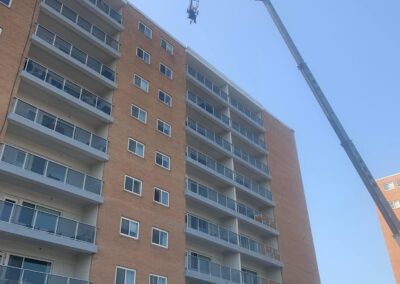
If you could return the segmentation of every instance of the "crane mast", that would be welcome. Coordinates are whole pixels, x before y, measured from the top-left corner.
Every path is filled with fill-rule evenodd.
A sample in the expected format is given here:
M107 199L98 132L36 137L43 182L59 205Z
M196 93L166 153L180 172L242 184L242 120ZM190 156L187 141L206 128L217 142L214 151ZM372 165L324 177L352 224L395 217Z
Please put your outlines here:
M366 187L393 234L393 235L399 246L400 246L400 222L381 191L367 166L350 138L335 113L307 64L304 60L283 23L272 4L270 0L256 0L264 3L272 19L289 49L297 64L297 66L308 84L314 96L318 102L338 137L343 147Z

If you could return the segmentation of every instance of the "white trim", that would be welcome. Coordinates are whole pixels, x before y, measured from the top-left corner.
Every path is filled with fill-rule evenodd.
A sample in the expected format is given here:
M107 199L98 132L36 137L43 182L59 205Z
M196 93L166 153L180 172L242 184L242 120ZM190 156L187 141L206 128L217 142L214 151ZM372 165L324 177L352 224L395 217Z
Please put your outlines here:
M173 80L173 76L174 72L172 68L169 67L165 64L161 62L160 61L159 70L160 74L167 78L171 80ZM162 73L161 68L163 65L166 71L168 71L169 70L171 74L170 78L167 74Z
M141 21L139 21L138 24L138 30L146 36L147 38L152 39L153 37L153 30ZM140 31L140 25L143 25L144 27L144 31ZM149 37L146 33L146 29L147 29L150 31L150 35Z
M157 119L156 124L156 130L164 135L168 137L171 137L172 135L172 126L168 123L160 119ZM164 125L170 126L169 127L169 134L165 133L165 132L158 129L158 123L161 122L163 123L163 127ZM164 127L163 128L164 131Z
M146 51L142 48L140 47L136 47L136 56L139 58L145 63L149 65L151 64L151 54ZM144 53L142 54L147 54L149 59L149 60L147 63L144 58L142 58L138 55L138 51L139 49Z
M138 88L143 91L147 93L149 93L150 89L150 82L144 79L144 78L137 74L134 74L133 79L133 84ZM141 86L136 85L135 81L136 77L140 79L141 81L146 82L147 86L147 88L145 89L141 88L143 87Z
M153 201L158 204L163 206L169 208L170 200L170 193L167 191L158 187L154 187L153 196ZM166 204L163 203L155 200L155 191L157 190L161 191L162 194L163 192L168 194L168 203ZM162 195L160 195L161 197L161 201L162 199Z
M169 283L168 282L168 277L155 274L149 274L149 284L151 284L151 276L153 276L159 278L165 279L165 284ZM158 282L157 284L159 284Z
M142 196L143 182L142 180L138 179L128 175L125 175L124 178L124 183L123 190L134 195L138 196ZM135 181L139 181L141 185L140 188L140 192L139 194L133 191L128 191L130 190L125 189L125 186L126 178L129 178L133 180L133 187Z
M147 124L147 120L148 112L142 108L137 105L133 104L131 104L131 107L130 116L142 123L145 124ZM146 116L145 114L145 120L144 122L138 118L133 115L132 112L132 108L135 107L144 112L145 112Z
M123 270L133 272L134 274L134 282L131 284L135 284L136 282L136 277L137 273L135 269L125 268L127 267L119 266L117 264L115 271L115 278L114 283L116 283L117 278L117 274L118 268Z
M171 95L163 90L159 89L158 90L158 94L157 92L158 100L161 101L165 106L166 104L166 106L171 108L173 103L173 99ZM165 102L164 101L160 99L160 92L161 92L166 96L170 98L170 105Z
M11 8L12 2L12 0L10 0L10 3L8 5L6 4L1 1L0 0L0 4L1 4L8 8Z
M163 38L161 38L160 41L160 47L166 52L170 55L174 55L174 48L173 44L172 44L168 41ZM168 51L168 46L172 47L171 48L171 52ZM162 45L164 41L166 46L165 49Z
M128 140L128 149L127 147L128 152L129 152L139 157L144 158L145 154L145 144L141 143L143 142L138 141L133 138L129 137ZM133 151L129 149L129 142L132 141L136 142L136 144L141 144L143 147L143 156L140 155L135 152L133 152Z
M171 168L171 160L170 156L164 154L158 151L156 151L155 154L155 164L164 169L170 170ZM163 157L167 157L169 161L169 165L168 168L163 166L164 165L159 165L157 162L157 153L163 156Z
M163 230L157 227L152 227L151 240L151 244L162 248L168 249L169 245L169 235L168 231ZM166 233L167 237L167 245L165 246L155 243L153 243L153 231L156 230L160 232Z
M121 215L120 222L120 235L124 237L126 237L137 240L139 239L140 226L140 222L136 221L137 220L130 219L126 217L122 217ZM138 236L134 237L128 234L124 234L121 232L122 230L122 221L125 220L129 222L129 229L128 229L130 232L130 223L136 223L137 225L137 235Z

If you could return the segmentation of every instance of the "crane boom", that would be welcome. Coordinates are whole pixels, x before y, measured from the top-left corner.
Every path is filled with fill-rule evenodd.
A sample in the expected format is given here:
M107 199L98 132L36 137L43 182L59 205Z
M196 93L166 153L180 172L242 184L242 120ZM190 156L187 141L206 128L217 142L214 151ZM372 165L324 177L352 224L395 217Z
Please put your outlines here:
M357 149L346 132L344 128L327 99L307 64L304 60L283 23L272 4L270 0L256 0L264 3L272 19L279 31L296 62L298 67L326 116L337 135L343 147L366 187L389 227L392 232L394 237L400 247L400 222L381 191L371 173Z

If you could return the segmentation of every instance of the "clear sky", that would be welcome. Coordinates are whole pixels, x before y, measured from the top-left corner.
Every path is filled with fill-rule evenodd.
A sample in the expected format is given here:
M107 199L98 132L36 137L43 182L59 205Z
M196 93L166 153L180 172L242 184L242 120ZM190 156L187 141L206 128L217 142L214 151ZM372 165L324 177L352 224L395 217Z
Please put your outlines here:
M322 283L327 284L395 284L374 204L349 161L335 135L297 69L292 58L261 3L251 0L200 0L200 13L197 25L190 25L186 17L186 10L189 0L130 0L140 9L182 42L196 51L264 105L266 109L295 130L304 184ZM396 0L321 0L284 1L272 0L275 6L348 132L369 166L374 176L378 178L400 171L399 123L400 89L400 55L399 51L400 39L400 2Z

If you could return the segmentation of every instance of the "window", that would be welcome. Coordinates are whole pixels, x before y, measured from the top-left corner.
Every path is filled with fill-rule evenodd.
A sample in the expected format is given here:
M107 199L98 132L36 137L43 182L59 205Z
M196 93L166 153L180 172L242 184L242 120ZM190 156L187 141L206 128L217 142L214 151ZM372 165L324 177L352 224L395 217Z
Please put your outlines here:
M170 107L172 106L172 97L165 92L161 90L159 90L158 94L159 100L165 104L166 105Z
M139 222L129 219L122 217L121 216L120 233L121 235L129 237L134 239L138 239L139 237Z
M400 187L400 179L398 181L397 179L397 183L396 181L398 187L399 185Z
M152 230L152 244L166 248L168 248L168 232L153 227Z
M135 284L136 276L136 271L134 270L122 267L117 267L116 272L116 277L115 284Z
M140 121L145 124L147 123L147 112L141 108L135 105L132 105L131 108L131 116L132 116Z
M135 154L136 155L141 157L144 158L145 147L144 144L141 143L131 138L129 138L128 145L128 151Z
M138 28L140 32L141 32L147 37L150 39L152 39L152 30L144 24L141 22L139 22Z
M149 92L149 82L145 80L141 77L135 74L134 77L134 84L138 87L145 92Z
M171 69L165 65L161 63L160 64L160 72L165 76L170 79L172 79L173 75L173 73L172 69Z
M151 274L149 280L150 280L150 284L167 284L167 278L165 277L160 276Z
M136 53L137 57L141 58L146 64L150 64L150 58L151 58L150 54L145 51L142 49L138 47L137 46Z
M392 182L388 183L387 183L383 185L384 190L386 191L394 189L394 183Z
M156 152L155 159L155 163L160 166L164 168L169 170L170 168L170 158L162 153Z
M170 137L171 135L171 125L159 119L157 119L157 130Z
M0 3L8 7L12 6L11 5L12 0L0 0Z
M154 200L155 202L165 206L168 207L169 205L169 193L166 191L159 188L154 188Z
M142 193L142 181L135 178L129 176L125 176L124 185L124 190L129 192L140 196Z
M28 273L22 278L28 283L46 283L46 273L50 273L51 269L51 263L49 262L31 258L11 255L9 257L7 266L17 268L29 270L33 270L36 272L35 275ZM13 278L7 278L11 280L15 278ZM17 276L18 278L18 273Z
M390 204L393 209L397 209L400 208L400 200L396 200L392 202L390 202Z
M166 41L167 40L161 39L161 44L160 44L163 49L168 53L172 55L173 55L174 49L173 45Z

